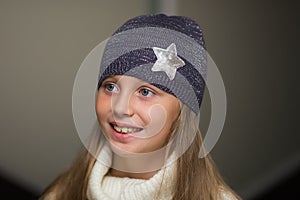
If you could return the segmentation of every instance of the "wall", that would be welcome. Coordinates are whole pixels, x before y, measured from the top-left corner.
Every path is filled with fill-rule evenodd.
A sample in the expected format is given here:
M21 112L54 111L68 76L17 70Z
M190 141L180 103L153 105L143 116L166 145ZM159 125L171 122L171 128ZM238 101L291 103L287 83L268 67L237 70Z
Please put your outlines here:
M204 29L208 52L212 56L222 75L226 89L228 103L226 121L221 137L213 152L215 159L224 175L234 187L246 197L251 197L274 184L300 167L300 151L299 144L300 140L298 123L299 101L299 89L296 79L299 69L299 62L297 58L299 42L299 26L297 21L297 6L290 1L286 2L278 1L267 2L257 1L238 1L234 0L224 1L197 1L187 0L178 2L179 13L196 19Z

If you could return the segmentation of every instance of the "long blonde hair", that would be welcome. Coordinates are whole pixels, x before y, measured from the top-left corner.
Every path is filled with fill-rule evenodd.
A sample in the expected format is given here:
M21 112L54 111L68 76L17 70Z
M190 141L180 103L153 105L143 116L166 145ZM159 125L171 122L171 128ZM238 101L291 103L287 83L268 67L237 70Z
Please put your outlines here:
M185 152L177 159L176 184L175 182L174 194L172 199L177 200L213 200L222 199L220 195L223 191L236 199L241 199L223 180L217 168L209 154L203 158L198 158L198 154L200 151L203 140L197 123L196 116L187 106L183 105L180 113L174 125L175 125L169 140L171 140L177 137L173 147L179 151L183 150ZM70 168L54 180L52 184L47 187L41 195L40 200L55 199L78 200L87 200L87 187L90 174L96 159L89 151L84 148L81 154L70 167ZM101 144L105 138L99 132L94 135L90 145L90 150L99 152L102 145ZM180 149L188 144L190 146L186 149Z
M173 199L176 200L213 200L222 199L221 195L223 192L235 199L241 199L224 181L221 176L218 169L209 153L204 158L199 158L199 154L200 150L205 151L205 147L203 145L203 139L199 127L199 121L195 113L185 105L183 104L179 118L179 125L176 132L178 138L175 144L177 149L184 148L188 144L189 146L177 160L177 179L176 181ZM182 149L178 151L185 150Z

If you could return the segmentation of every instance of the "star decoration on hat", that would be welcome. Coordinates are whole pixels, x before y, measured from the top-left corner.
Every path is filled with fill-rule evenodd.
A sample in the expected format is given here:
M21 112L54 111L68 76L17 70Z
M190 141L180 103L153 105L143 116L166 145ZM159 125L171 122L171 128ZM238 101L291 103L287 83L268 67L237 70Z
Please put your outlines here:
M152 68L150 69L153 71L163 71L166 73L170 80L173 80L175 77L177 69L184 66L185 64L185 62L180 58L177 55L176 45L173 43L166 49L164 49L156 47L152 47L153 50L157 58L157 59Z

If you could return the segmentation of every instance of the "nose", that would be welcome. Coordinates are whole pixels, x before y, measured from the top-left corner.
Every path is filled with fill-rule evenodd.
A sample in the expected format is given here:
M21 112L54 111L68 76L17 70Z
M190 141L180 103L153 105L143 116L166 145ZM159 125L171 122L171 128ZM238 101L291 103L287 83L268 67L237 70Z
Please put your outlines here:
M115 117L118 118L126 117L131 116L134 114L134 111L132 103L132 95L129 93L124 92L120 92L120 93L113 96L112 99L112 110Z

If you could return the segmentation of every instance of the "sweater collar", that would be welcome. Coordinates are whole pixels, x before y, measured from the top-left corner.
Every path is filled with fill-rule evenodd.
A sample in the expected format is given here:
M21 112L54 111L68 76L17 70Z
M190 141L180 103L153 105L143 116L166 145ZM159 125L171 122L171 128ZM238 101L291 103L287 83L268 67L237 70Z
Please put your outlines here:
M153 177L147 180L140 179L128 178L111 177L106 175L110 167L106 164L108 163L111 165L112 152L108 144L105 144L101 150L98 158L94 165L90 175L88 184L87 193L89 200L118 199L124 200L127 199L133 200L150 199L172 199L172 195L175 182L176 168L176 161L168 165L159 170ZM174 160L175 155L171 155L170 160Z

